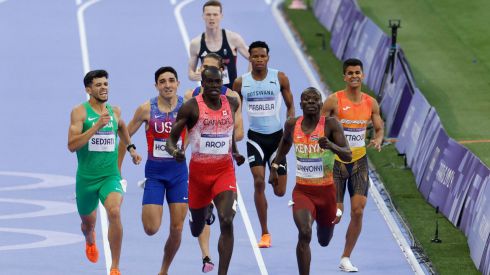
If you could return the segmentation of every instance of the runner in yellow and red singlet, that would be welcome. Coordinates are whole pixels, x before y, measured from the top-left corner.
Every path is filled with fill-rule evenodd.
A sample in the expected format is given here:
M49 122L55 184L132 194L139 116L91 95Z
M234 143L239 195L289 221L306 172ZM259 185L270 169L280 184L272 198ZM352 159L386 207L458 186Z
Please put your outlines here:
M350 257L361 231L362 227L362 218L367 199L367 194L369 185L368 170L368 166L365 142L366 130L368 123L372 122L375 130L375 136L370 142L369 146L373 146L380 152L384 133L383 126L383 122L380 116L379 105L375 99L361 91L362 81L364 78L362 61L356 59L347 59L343 65L344 80L346 83L346 88L329 96L322 109L322 115L333 116L337 117L342 124L346 138L352 151L352 160L347 162L340 159L336 158L334 169L334 179L337 191L337 198L338 208L343 210L343 201L346 185L347 185L351 199L351 220L346 235L346 241L339 268L344 271L351 272L357 272L358 268L352 265L350 261Z

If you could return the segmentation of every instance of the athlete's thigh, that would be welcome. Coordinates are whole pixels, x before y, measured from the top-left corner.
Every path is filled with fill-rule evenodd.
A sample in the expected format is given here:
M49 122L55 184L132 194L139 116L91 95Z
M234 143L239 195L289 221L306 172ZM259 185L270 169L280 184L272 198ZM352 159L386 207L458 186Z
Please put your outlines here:
M104 179L99 191L99 198L100 200L106 208L109 207L116 206L120 205L122 201L123 191L120 181L122 180L118 174L113 176L109 176Z
M188 202L188 179L187 174L180 174L177 176L173 177L171 182L168 182L165 184L166 188L166 193L167 203L171 204L172 203L182 203L187 204Z
M149 204L154 205L158 205L163 206L164 199L165 195L165 182L162 180L150 177L146 179L142 201L142 204L145 205Z
M334 185L330 185L323 187L319 187L319 192L315 193L313 199L315 203L317 214L316 221L319 226L324 227L328 227L332 226L332 222L335 220L336 214L337 205L336 200L336 193Z
M163 213L163 205L155 204L144 204L142 208L142 223L146 226L153 226L158 228L160 227Z
M99 200L98 194L99 184L96 183L94 184L84 180L77 177L76 186L76 196L77 210L81 216L86 216L91 214L97 207Z
M351 164L352 165L349 179L348 183L348 187L351 198L355 195L358 195L366 197L368 192L369 185L368 170L368 166L367 157L365 156Z
M237 192L236 181L235 171L233 166L229 165L228 167L225 167L219 171L216 171L217 174L212 187L212 193L213 199L221 193L225 192L226 191Z
M173 227L181 227L184 222L186 214L187 214L188 204L186 203L169 203L168 206L169 206L170 218L170 226Z
M215 177L209 170L211 169L207 166L196 164L191 161L189 167L189 171L188 198L189 208L194 209L199 209L207 207L211 202L213 198L212 187L214 183Z
M347 165L349 165L336 160L335 159L333 170L333 178L335 186L336 192L336 199L337 203L343 203L346 189L347 182L350 176Z
M301 220L296 221L297 218L301 218L304 214L301 214L304 210L308 212L311 220L311 222L315 219L317 214L316 212L316 208L313 201L309 196L310 195L302 191L300 187L298 185L294 188L292 196L293 202L294 203L292 209L294 218L296 223L297 223ZM300 224L304 225L304 221ZM310 222L309 219L308 222Z
M230 190L228 190L220 193L215 196L213 200L216 207L218 213L218 217L221 219L224 217L232 217L236 214L237 206L236 193Z

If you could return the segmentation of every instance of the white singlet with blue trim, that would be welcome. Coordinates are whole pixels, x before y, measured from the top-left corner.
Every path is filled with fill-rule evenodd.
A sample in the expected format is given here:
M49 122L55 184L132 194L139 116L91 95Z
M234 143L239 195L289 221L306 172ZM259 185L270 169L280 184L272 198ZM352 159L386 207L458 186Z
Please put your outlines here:
M266 78L260 82L253 79L251 72L246 73L242 77L242 84L241 91L250 122L249 129L255 132L266 134L274 133L282 129L281 121L279 116L282 103L282 97L278 75L278 70L269 68Z

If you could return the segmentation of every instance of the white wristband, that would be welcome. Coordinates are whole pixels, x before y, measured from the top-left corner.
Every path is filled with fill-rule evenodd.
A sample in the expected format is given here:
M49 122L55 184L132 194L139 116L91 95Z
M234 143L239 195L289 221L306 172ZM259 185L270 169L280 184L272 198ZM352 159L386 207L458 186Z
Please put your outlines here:
M342 210L338 209L337 208L336 217L341 217L342 215Z

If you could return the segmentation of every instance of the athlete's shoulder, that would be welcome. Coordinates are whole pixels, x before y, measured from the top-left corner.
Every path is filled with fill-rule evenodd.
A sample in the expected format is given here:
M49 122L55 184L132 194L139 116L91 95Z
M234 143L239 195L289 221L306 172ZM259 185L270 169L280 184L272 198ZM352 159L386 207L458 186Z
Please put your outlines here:
M83 119L85 118L87 113L85 105L85 103L81 103L73 107L71 112L71 116L76 119Z
M226 91L226 96L230 97L239 98L239 96L237 92L233 90L228 88Z

